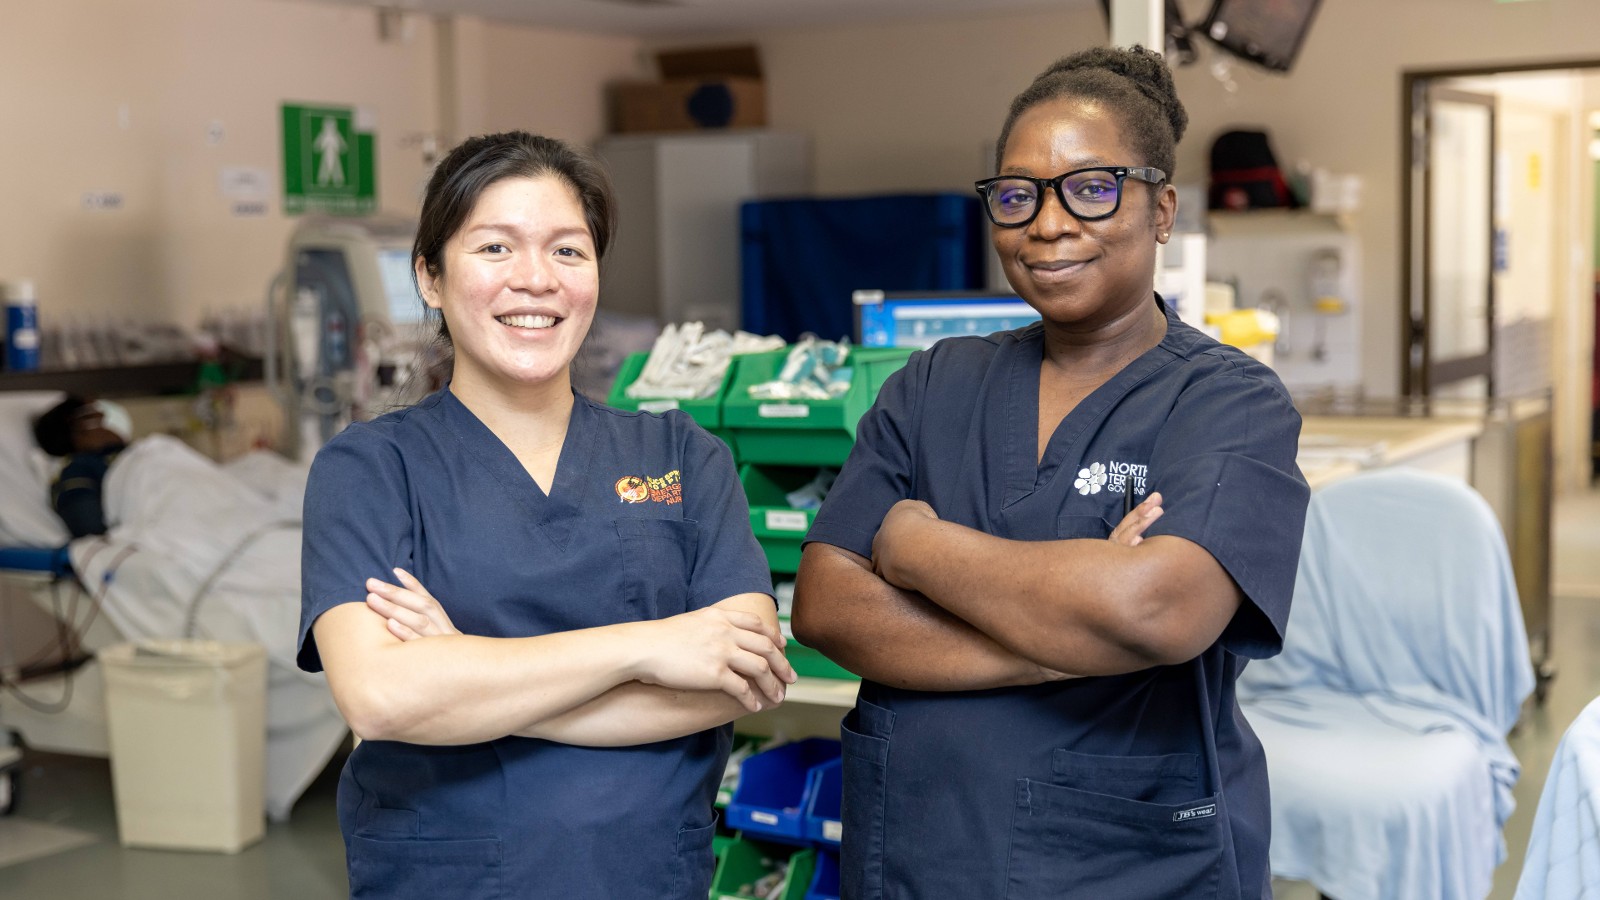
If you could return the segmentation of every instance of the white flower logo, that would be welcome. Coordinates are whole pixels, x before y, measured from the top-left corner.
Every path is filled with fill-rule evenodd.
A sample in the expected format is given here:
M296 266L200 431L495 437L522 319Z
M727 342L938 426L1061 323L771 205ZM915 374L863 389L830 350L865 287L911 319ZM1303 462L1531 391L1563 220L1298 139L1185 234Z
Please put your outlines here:
M1074 485L1081 495L1089 495L1099 492L1108 480L1104 463L1096 462L1086 468L1080 469Z

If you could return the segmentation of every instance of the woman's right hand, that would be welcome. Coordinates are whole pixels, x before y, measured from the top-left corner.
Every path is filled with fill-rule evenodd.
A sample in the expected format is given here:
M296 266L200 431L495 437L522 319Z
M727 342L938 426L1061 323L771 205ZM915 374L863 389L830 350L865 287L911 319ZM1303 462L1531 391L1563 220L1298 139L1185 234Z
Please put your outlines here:
M1109 536L1109 540L1129 547L1136 546L1142 542L1144 531L1163 514L1162 495L1158 492L1152 492L1120 521Z
M374 578L368 578L366 585L369 592L366 597L368 607L385 618L388 631L403 641L409 641L428 636L456 634L460 633L436 598L411 573L396 567L393 571L400 583L396 585Z
M731 695L752 713L781 702L787 685L797 678L782 651L785 640L779 631L754 612L721 606L712 606L679 615L637 624L643 642L637 681L678 690L719 690Z

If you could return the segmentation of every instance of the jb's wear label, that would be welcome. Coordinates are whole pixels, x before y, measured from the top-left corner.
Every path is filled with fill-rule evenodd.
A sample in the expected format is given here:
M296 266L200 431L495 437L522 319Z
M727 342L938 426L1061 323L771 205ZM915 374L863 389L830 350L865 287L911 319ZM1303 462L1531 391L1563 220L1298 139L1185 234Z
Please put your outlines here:
M1179 822L1194 819L1213 816L1217 813L1215 804L1209 804L1207 805L1193 808L1176 812L1173 815L1173 822Z

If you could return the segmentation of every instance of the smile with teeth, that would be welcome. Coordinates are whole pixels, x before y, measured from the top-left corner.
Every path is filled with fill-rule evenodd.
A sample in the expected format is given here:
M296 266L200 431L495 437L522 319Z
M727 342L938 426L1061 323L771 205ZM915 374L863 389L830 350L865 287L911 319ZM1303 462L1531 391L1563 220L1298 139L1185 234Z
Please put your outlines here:
M506 315L496 317L496 320L511 327L531 329L545 329L553 326L559 321L556 317L545 315Z

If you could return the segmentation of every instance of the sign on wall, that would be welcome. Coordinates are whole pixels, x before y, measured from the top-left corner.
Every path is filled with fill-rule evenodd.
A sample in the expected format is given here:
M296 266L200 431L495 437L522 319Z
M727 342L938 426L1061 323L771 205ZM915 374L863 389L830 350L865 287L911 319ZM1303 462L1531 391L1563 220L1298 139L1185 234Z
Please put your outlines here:
M371 213L376 209L374 136L370 128L358 130L356 110L347 107L297 105L284 104L282 108L284 213L294 215L311 211L337 215L359 215Z

